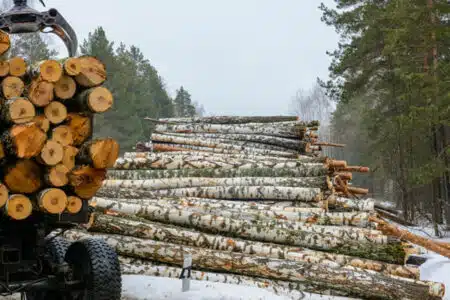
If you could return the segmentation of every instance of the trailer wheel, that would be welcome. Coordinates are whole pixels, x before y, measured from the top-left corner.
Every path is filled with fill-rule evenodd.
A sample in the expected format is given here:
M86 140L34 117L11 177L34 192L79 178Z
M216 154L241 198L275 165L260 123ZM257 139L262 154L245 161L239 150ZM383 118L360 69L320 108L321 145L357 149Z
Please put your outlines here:
M65 260L71 265L73 280L82 280L84 289L81 291L74 291L72 299L95 300L121 300L121 294L122 284L121 277L120 264L116 253L104 240L92 238L77 241L70 245L65 257Z

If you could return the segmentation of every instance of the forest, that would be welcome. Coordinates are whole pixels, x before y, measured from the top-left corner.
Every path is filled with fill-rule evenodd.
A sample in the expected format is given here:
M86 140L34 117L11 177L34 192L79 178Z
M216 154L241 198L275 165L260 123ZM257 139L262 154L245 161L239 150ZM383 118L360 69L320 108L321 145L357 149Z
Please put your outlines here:
M336 30L340 39L336 49L327 53L332 59L329 69L329 79L319 79L311 91L300 91L293 99L291 111L304 118L313 117L321 120L323 125L321 136L325 136L331 141L346 144L346 149L333 149L332 156L347 160L351 163L370 166L371 174L365 178L355 178L354 183L369 188L373 197L395 202L402 211L404 219L412 222L425 221L433 223L436 235L441 235L440 230L450 223L450 185L449 170L450 148L450 30L449 23L450 3L442 0L398 0L394 1L362 0L336 0L336 7L320 6L323 22Z

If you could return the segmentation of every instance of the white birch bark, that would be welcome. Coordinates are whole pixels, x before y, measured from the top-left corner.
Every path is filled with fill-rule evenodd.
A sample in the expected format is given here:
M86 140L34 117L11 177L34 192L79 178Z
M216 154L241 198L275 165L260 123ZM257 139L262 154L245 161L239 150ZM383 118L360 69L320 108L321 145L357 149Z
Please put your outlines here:
M289 122L296 122L301 123L296 116L215 116L213 117L197 117L175 118L162 118L155 120L156 122L176 124L177 123L199 123L222 124L235 124L258 123L266 123ZM309 122L303 124L307 127L311 126L320 126L318 121Z

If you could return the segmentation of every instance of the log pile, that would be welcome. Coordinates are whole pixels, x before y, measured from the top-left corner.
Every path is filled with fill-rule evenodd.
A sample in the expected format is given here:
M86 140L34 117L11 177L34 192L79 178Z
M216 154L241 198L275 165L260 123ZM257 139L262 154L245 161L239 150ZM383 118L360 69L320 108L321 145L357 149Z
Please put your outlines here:
M22 57L15 57L1 62L0 82L1 102L0 121L1 125L0 154L0 207L7 216L14 220L25 220L34 213L40 213L58 216L64 213L76 215L87 201L92 198L101 186L106 174L106 169L112 167L119 154L119 147L116 141L110 138L92 139L92 119L94 114L106 112L113 105L113 97L109 90L102 85L106 79L106 71L103 64L94 57L84 56L60 61L48 60L37 62L26 62Z
M404 264L408 255L417 251L412 244L384 230L379 224L372 199L357 199L367 193L365 189L353 187L350 183L354 172L369 172L365 167L348 166L346 162L319 156L317 151L305 151L318 143L314 132L318 124L314 122L307 123L294 120L290 117L217 117L186 119L163 119L158 121L151 143L140 143L142 151L125 153L108 172L107 178L91 202L96 211L86 231L74 230L64 233L68 239L75 240L88 236L103 238L120 254L123 273L179 277L184 255L190 253L193 257L194 278L201 280L228 281L268 288L300 300L303 292L373 299L441 299L445 288L439 283L419 281L419 267Z

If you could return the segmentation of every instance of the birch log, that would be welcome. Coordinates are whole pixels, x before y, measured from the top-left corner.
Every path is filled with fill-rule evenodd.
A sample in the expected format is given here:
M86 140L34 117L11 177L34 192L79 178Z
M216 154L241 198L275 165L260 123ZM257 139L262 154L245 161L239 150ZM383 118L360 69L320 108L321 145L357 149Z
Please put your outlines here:
M217 235L207 234L193 230L171 225L157 223L135 218L123 218L100 214L95 216L94 221L88 231L103 233L123 235L155 240L164 242L210 249L214 250L227 251L250 254L257 256L276 258L310 263L321 264L333 267L343 267L348 266L380 272L387 274L410 278L419 279L419 269L416 267L409 267L384 263L371 260L356 258L349 256L334 254L295 247L244 240Z
M234 253L198 248L182 246L167 243L124 236L102 235L95 235L103 239L121 255L155 260L165 263L181 266L184 261L183 257L185 253L191 253L194 265L203 269L222 272L228 272L277 280L284 280L298 282L313 282L328 288L346 291L352 296L385 299L429 299L433 297L442 297L444 293L444 285L440 283L418 281L401 279L366 270L334 268L321 265L278 259L254 256L238 253ZM70 231L64 234L71 240L77 240L89 236L80 232Z
M402 244L379 234L369 235L356 232L351 228L347 230L340 228L336 229L330 226L297 226L294 230L262 223L254 224L248 221L238 220L207 214L193 213L178 209L166 209L155 206L142 206L134 204L121 203L97 198L97 207L107 209L121 214L138 216L149 220L190 227L207 232L224 234L264 242L271 242L296 246L306 247L317 250L323 250L335 253L372 259L392 263L402 264L405 259L405 253Z
M270 123L281 122L298 121L298 116L215 116L213 117L202 117L180 118L161 118L155 121L162 123L170 123L174 124L179 123L199 123L222 124L235 124L258 123ZM320 122L310 122L311 126L318 126ZM153 119L147 118L148 121Z

